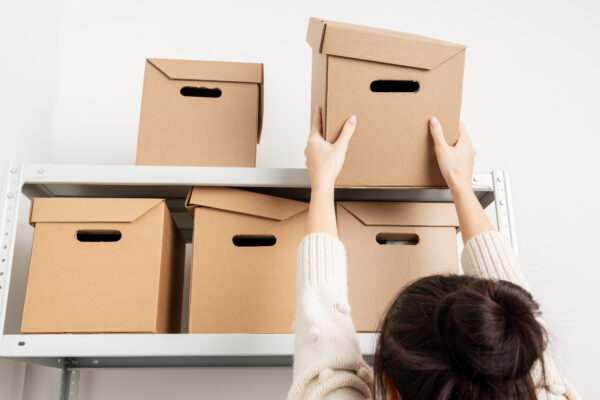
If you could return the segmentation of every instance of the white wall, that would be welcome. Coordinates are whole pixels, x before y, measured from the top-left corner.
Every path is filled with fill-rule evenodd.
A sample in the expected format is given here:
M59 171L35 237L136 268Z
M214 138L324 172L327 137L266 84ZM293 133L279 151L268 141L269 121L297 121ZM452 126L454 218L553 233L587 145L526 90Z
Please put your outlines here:
M495 3L476 1L315 1L292 2L270 1L115 1L36 0L34 7L13 2L2 7L0 28L2 48L0 55L2 156L51 162L133 164L145 56L265 62L265 116L263 138L258 151L258 166L303 167L303 148L309 124L310 50L304 39L309 15L424 34L469 45L465 75L462 119L467 123L478 151L477 170L504 169L511 170L521 259L526 274L544 310L564 369L585 399L598 397L600 391L593 386L600 354L598 296L600 258L597 248L599 219L595 199L600 192L594 180L598 166L599 131L596 121L600 104L599 46L598 3L593 1L527 1L507 0ZM171 394L176 398L283 398L292 375L289 368L232 369L84 371L81 382L81 399L161 399ZM56 371L28 367L24 400L57 399ZM27 95L22 88L36 89L36 96Z

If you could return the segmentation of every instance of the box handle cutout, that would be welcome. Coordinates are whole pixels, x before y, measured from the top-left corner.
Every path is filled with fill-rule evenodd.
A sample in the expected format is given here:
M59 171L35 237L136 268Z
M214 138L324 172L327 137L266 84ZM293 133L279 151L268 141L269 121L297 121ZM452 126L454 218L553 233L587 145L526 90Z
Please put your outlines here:
M276 237L273 235L235 235L232 239L234 245L238 247L254 247L271 246L275 245L276 241Z
M187 97L198 97L217 98L222 95L222 91L218 88L195 87L189 86L185 86L180 89L180 95Z
M376 236L376 240L378 244L385 245L417 245L419 242L419 236L415 234L407 233L378 233Z
M115 242L120 240L122 236L121 232L117 230L78 230L76 236L78 241L83 242Z
M404 80L375 80L370 85L370 90L373 92L382 92L386 93L393 92L414 93L418 91L420 87L420 83L416 81Z

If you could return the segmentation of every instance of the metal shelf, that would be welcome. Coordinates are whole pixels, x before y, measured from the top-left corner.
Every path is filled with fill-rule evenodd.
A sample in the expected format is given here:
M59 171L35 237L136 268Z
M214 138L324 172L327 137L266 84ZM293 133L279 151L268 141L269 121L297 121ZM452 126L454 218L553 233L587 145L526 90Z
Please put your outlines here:
M13 327L7 326L7 305L19 303L10 297L18 295L10 291L12 273L21 277L25 276L29 265L12 265L19 209L24 198L56 196L93 197L151 197L166 198L177 225L187 240L191 240L192 220L183 205L186 194L193 185L213 185L237 187L269 194L303 200L309 200L310 185L306 169L198 167L174 167L34 164L8 163L0 166L0 215L0 357L63 368L83 368L175 366L240 365L291 365L294 347L292 334L243 334L239 335L177 334L78 334L22 335ZM473 174L473 188L484 208L495 201L498 230L509 236L516 249L516 244L507 174L502 171ZM452 202L449 190L439 188L336 188L335 194L336 200ZM373 355L377 334L359 334L360 349L367 358Z
M5 335L0 348L0 353L3 357L58 367L66 365L81 368L172 366L229 366L252 365L291 365L294 343L294 334L46 334L34 335ZM360 333L359 342L362 352L366 355L373 355L378 334Z
M310 197L310 182L306 169L245 168L229 167L171 167L92 165L53 165L27 164L22 166L22 192L28 197L147 197L166 198L174 219L185 239L191 241L193 223L192 218L185 209L184 202L186 195L192 186L197 185L228 186L237 187L278 196L307 201ZM445 202L453 201L448 189L416 188L336 188L335 194L336 200L391 201ZM474 191L484 207L493 201L493 178L491 172L474 175Z

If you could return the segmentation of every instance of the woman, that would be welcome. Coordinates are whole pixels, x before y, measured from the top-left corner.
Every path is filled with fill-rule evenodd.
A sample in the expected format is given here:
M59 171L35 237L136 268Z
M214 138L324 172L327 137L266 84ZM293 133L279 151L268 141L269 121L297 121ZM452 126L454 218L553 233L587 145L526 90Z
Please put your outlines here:
M312 189L306 236L299 245L297 257L297 297L296 302L294 380L287 399L366 399L377 398L389 400L440 399L577 399L577 395L558 372L546 346L546 333L540 319L538 306L526 289L527 285L507 240L494 229L472 190L471 181L475 153L463 124L456 145L450 147L445 141L440 123L435 117L430 120L430 127L439 166L453 196L465 245L462 256L462 266L466 276L433 276L420 279L404 288L393 302L383 319L372 372L362 358L348 305L345 248L338 238L334 207L334 182L342 167L347 147L357 123L355 115L347 120L336 143L331 144L322 139L320 110L316 110L305 154Z

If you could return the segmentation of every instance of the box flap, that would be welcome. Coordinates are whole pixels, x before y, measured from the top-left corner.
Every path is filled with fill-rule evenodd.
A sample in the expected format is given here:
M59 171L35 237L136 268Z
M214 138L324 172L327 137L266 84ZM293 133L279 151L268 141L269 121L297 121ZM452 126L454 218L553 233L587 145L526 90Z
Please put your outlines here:
M338 202L338 204L349 212L365 225L392 226L435 226L458 227L459 225L454 203L422 203L400 202Z
M163 203L164 199L141 199L119 198L33 198L31 202L30 217L30 224L34 225L39 222L132 222L159 204Z
M313 49L317 50L321 53L350 58L362 59L429 70L433 69L461 51L465 50L466 46L411 34L382 29L311 18L309 22L307 41Z
M225 187L215 187L199 186L193 188L186 201L186 206L192 216L194 207L206 207L246 214L277 220L284 220L290 217L308 209L308 203L299 201L242 190Z
M252 83L263 84L263 64L259 63L226 62L210 61L184 60L149 58L146 60L153 65L163 73L170 79L181 80L225 81L230 82Z

